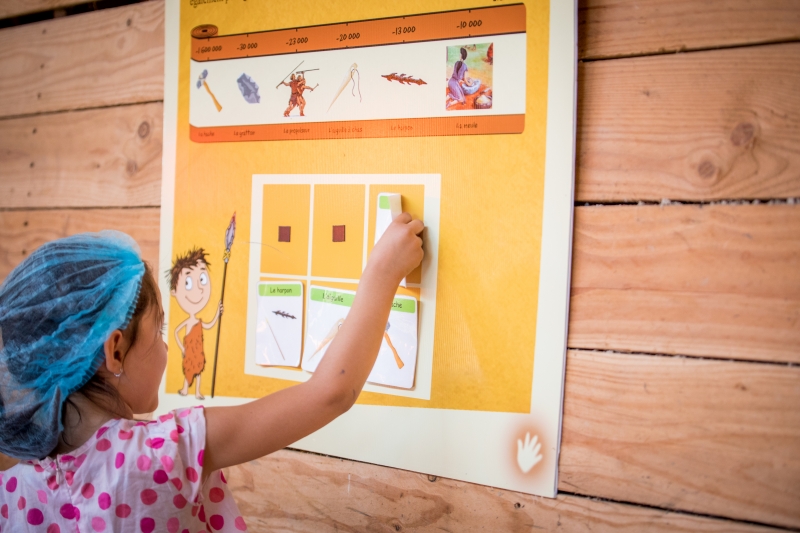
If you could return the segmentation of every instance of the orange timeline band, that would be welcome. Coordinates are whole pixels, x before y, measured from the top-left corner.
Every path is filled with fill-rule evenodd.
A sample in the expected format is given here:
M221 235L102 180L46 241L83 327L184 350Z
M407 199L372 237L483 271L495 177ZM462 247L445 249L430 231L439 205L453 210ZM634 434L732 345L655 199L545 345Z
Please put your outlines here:
M511 5L416 15L298 28L276 30L245 34L227 35L193 39L191 56L194 61L208 61L361 47L515 33L526 32L526 15L524 3Z

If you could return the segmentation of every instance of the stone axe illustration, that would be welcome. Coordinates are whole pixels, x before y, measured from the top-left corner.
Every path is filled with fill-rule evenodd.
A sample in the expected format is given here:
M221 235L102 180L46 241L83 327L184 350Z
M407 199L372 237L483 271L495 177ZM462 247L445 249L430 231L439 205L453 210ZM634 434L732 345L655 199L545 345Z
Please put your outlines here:
M205 81L208 75L208 71L204 69L200 75L197 82L197 88L204 87L208 93L211 97L218 112L220 112L222 108L221 104L218 101Z

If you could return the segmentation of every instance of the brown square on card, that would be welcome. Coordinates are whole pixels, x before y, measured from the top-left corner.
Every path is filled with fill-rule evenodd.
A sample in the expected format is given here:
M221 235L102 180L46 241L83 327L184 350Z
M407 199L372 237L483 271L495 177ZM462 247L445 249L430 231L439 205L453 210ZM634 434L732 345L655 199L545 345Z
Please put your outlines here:
M333 234L332 238L333 242L345 242L345 225L333 225Z

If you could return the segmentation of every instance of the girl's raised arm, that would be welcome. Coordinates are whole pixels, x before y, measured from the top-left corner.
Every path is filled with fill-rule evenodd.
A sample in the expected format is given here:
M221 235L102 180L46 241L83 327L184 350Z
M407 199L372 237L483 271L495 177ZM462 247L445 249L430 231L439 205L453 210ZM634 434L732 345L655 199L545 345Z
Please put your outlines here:
M379 350L393 299L400 281L421 262L423 256L421 235L423 223L404 213L395 219L373 250L366 268L361 278L355 300L345 322L332 342L318 368L307 382L287 388L255 401L237 407L215 407L206 409L207 431L204 465L207 472L255 459L281 449L321 428L346 411L355 403L373 366Z

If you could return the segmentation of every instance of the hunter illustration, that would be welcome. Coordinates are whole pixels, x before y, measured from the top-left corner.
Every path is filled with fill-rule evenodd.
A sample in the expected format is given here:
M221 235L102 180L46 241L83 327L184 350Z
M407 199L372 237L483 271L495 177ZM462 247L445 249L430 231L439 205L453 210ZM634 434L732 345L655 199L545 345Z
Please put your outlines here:
M318 69L295 70L301 66L303 62L301 61L289 76L285 77L276 87L276 89L283 85L290 87L291 91L288 106L284 112L284 117L289 117L291 112L298 106L300 111L299 116L305 116L304 111L306 105L306 101L303 94L306 90L313 91L318 87L319 83L313 87L308 87L305 77L305 73L320 70Z

